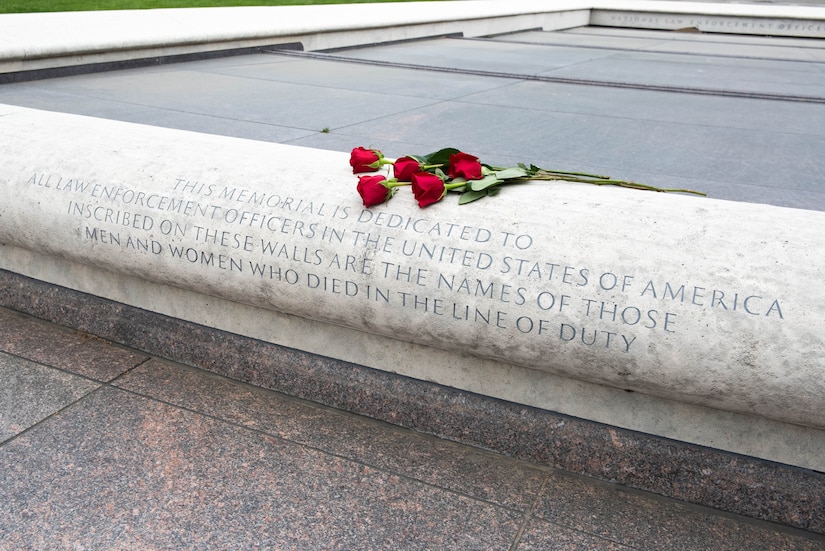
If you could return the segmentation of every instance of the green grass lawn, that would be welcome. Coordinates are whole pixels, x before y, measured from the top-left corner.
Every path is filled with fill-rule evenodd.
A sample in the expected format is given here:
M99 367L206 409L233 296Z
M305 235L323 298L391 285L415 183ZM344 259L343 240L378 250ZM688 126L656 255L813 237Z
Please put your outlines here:
M353 3L352 0L0 0L0 13L54 12L59 11L77 11L170 8L217 7L228 6L259 6L313 4ZM412 0L356 0L360 2L405 1Z

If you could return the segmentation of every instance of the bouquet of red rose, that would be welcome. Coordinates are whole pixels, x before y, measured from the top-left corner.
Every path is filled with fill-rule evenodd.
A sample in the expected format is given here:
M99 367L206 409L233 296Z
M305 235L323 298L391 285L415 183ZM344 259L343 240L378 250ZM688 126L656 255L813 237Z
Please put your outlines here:
M401 186L411 186L413 194L421 208L439 202L451 191L460 193L459 204L465 204L489 196L497 194L503 184L520 183L535 180L559 180L600 185L608 185L649 191L690 193L700 195L704 193L686 189L667 189L585 173L550 170L531 165L520 164L509 168L491 166L480 162L477 157L453 148L445 148L426 155L408 155L393 161L385 158L380 150L358 147L351 151L350 163L354 174L376 172L385 166L392 165L394 178L388 179L383 175L360 175L357 189L366 208L387 202Z

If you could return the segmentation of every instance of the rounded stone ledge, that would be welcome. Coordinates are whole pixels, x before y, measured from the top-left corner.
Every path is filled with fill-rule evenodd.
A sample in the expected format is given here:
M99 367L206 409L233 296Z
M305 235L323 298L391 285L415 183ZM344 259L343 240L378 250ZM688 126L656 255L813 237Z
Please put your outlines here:
M500 1L496 0L465 0L443 2L309 5L305 6L265 6L131 10L13 14L0 15L0 61L29 60L125 51L240 42L263 41L270 43L284 37L371 30L384 37L380 41L392 40L392 29L448 23L457 30L473 21L521 16L541 16L573 10L587 10L580 1L569 0L555 4L550 10L541 0Z
M621 389L823 429L825 388L823 342L824 261L809 252L817 249L825 215L820 212L563 183L543 183L509 188L499 196L461 208L449 199L422 211L406 193L382 207L362 209L345 154L2 106L4 129L0 142L8 159L0 169L0 193L11 199L0 204L0 242L237 302L437 348L442 348Z

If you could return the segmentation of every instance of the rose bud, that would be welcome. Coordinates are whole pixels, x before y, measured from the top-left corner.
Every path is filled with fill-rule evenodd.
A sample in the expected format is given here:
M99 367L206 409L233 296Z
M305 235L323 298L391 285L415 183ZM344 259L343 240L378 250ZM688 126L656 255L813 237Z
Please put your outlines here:
M412 190L415 198L418 202L420 209L438 202L444 197L446 190L443 180L439 176L426 172L417 172L411 176Z
M360 176L357 186L357 190L363 201L364 206L368 208L385 202L392 196L392 190L385 185L386 178L382 175L375 175L373 176Z
M361 147L356 147L351 152L350 164L353 170L353 174L376 171L380 165L380 159L382 159L383 155L380 151Z
M397 180L406 182L411 181L412 175L421 170L419 161L416 160L410 157L401 157L394 162L394 175Z
M479 159L472 155L462 152L450 155L450 160L448 172L450 178L463 177L467 180L477 180L482 178L482 168Z

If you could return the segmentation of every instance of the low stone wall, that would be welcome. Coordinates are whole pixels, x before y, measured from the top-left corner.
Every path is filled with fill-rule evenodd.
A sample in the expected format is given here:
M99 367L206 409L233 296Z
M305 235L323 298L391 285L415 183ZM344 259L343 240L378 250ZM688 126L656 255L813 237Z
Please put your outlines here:
M549 10L544 0L463 0L454 2L395 3L214 8L194 9L190 8L83 12L0 14L0 74L22 73L103 65L107 67L140 60L157 64L166 58L234 50L298 44L305 50L323 50L452 34L479 36L512 32L529 28L561 29L589 24L589 7L578 0L557 1Z
M208 298L191 309L209 312L209 303L239 305L243 323L223 320L247 334L289 346L305 341L308 325L386 339L358 341L338 333L339 350L334 341L309 343L324 354L391 371L410 364L418 378L440 381L440 372L476 362L488 369L491 385L508 386L511 368L546 374L565 384L585 384L797 426L819 444L825 423L823 331L823 261L816 255L825 213L558 182L511 186L499 196L461 207L447 199L422 211L406 192L377 208L363 209L345 154L221 137L0 105L4 129L0 141L6 159L0 169L0 267L78 289L78 278L59 264L67 262L88 274L85 290L115 298L145 309L192 318L184 299L170 312L169 288ZM273 312L280 325L272 332L247 316ZM414 359L399 353L398 341L429 351ZM550 384L530 391L537 395L559 391ZM223 317L211 305L213 322Z

